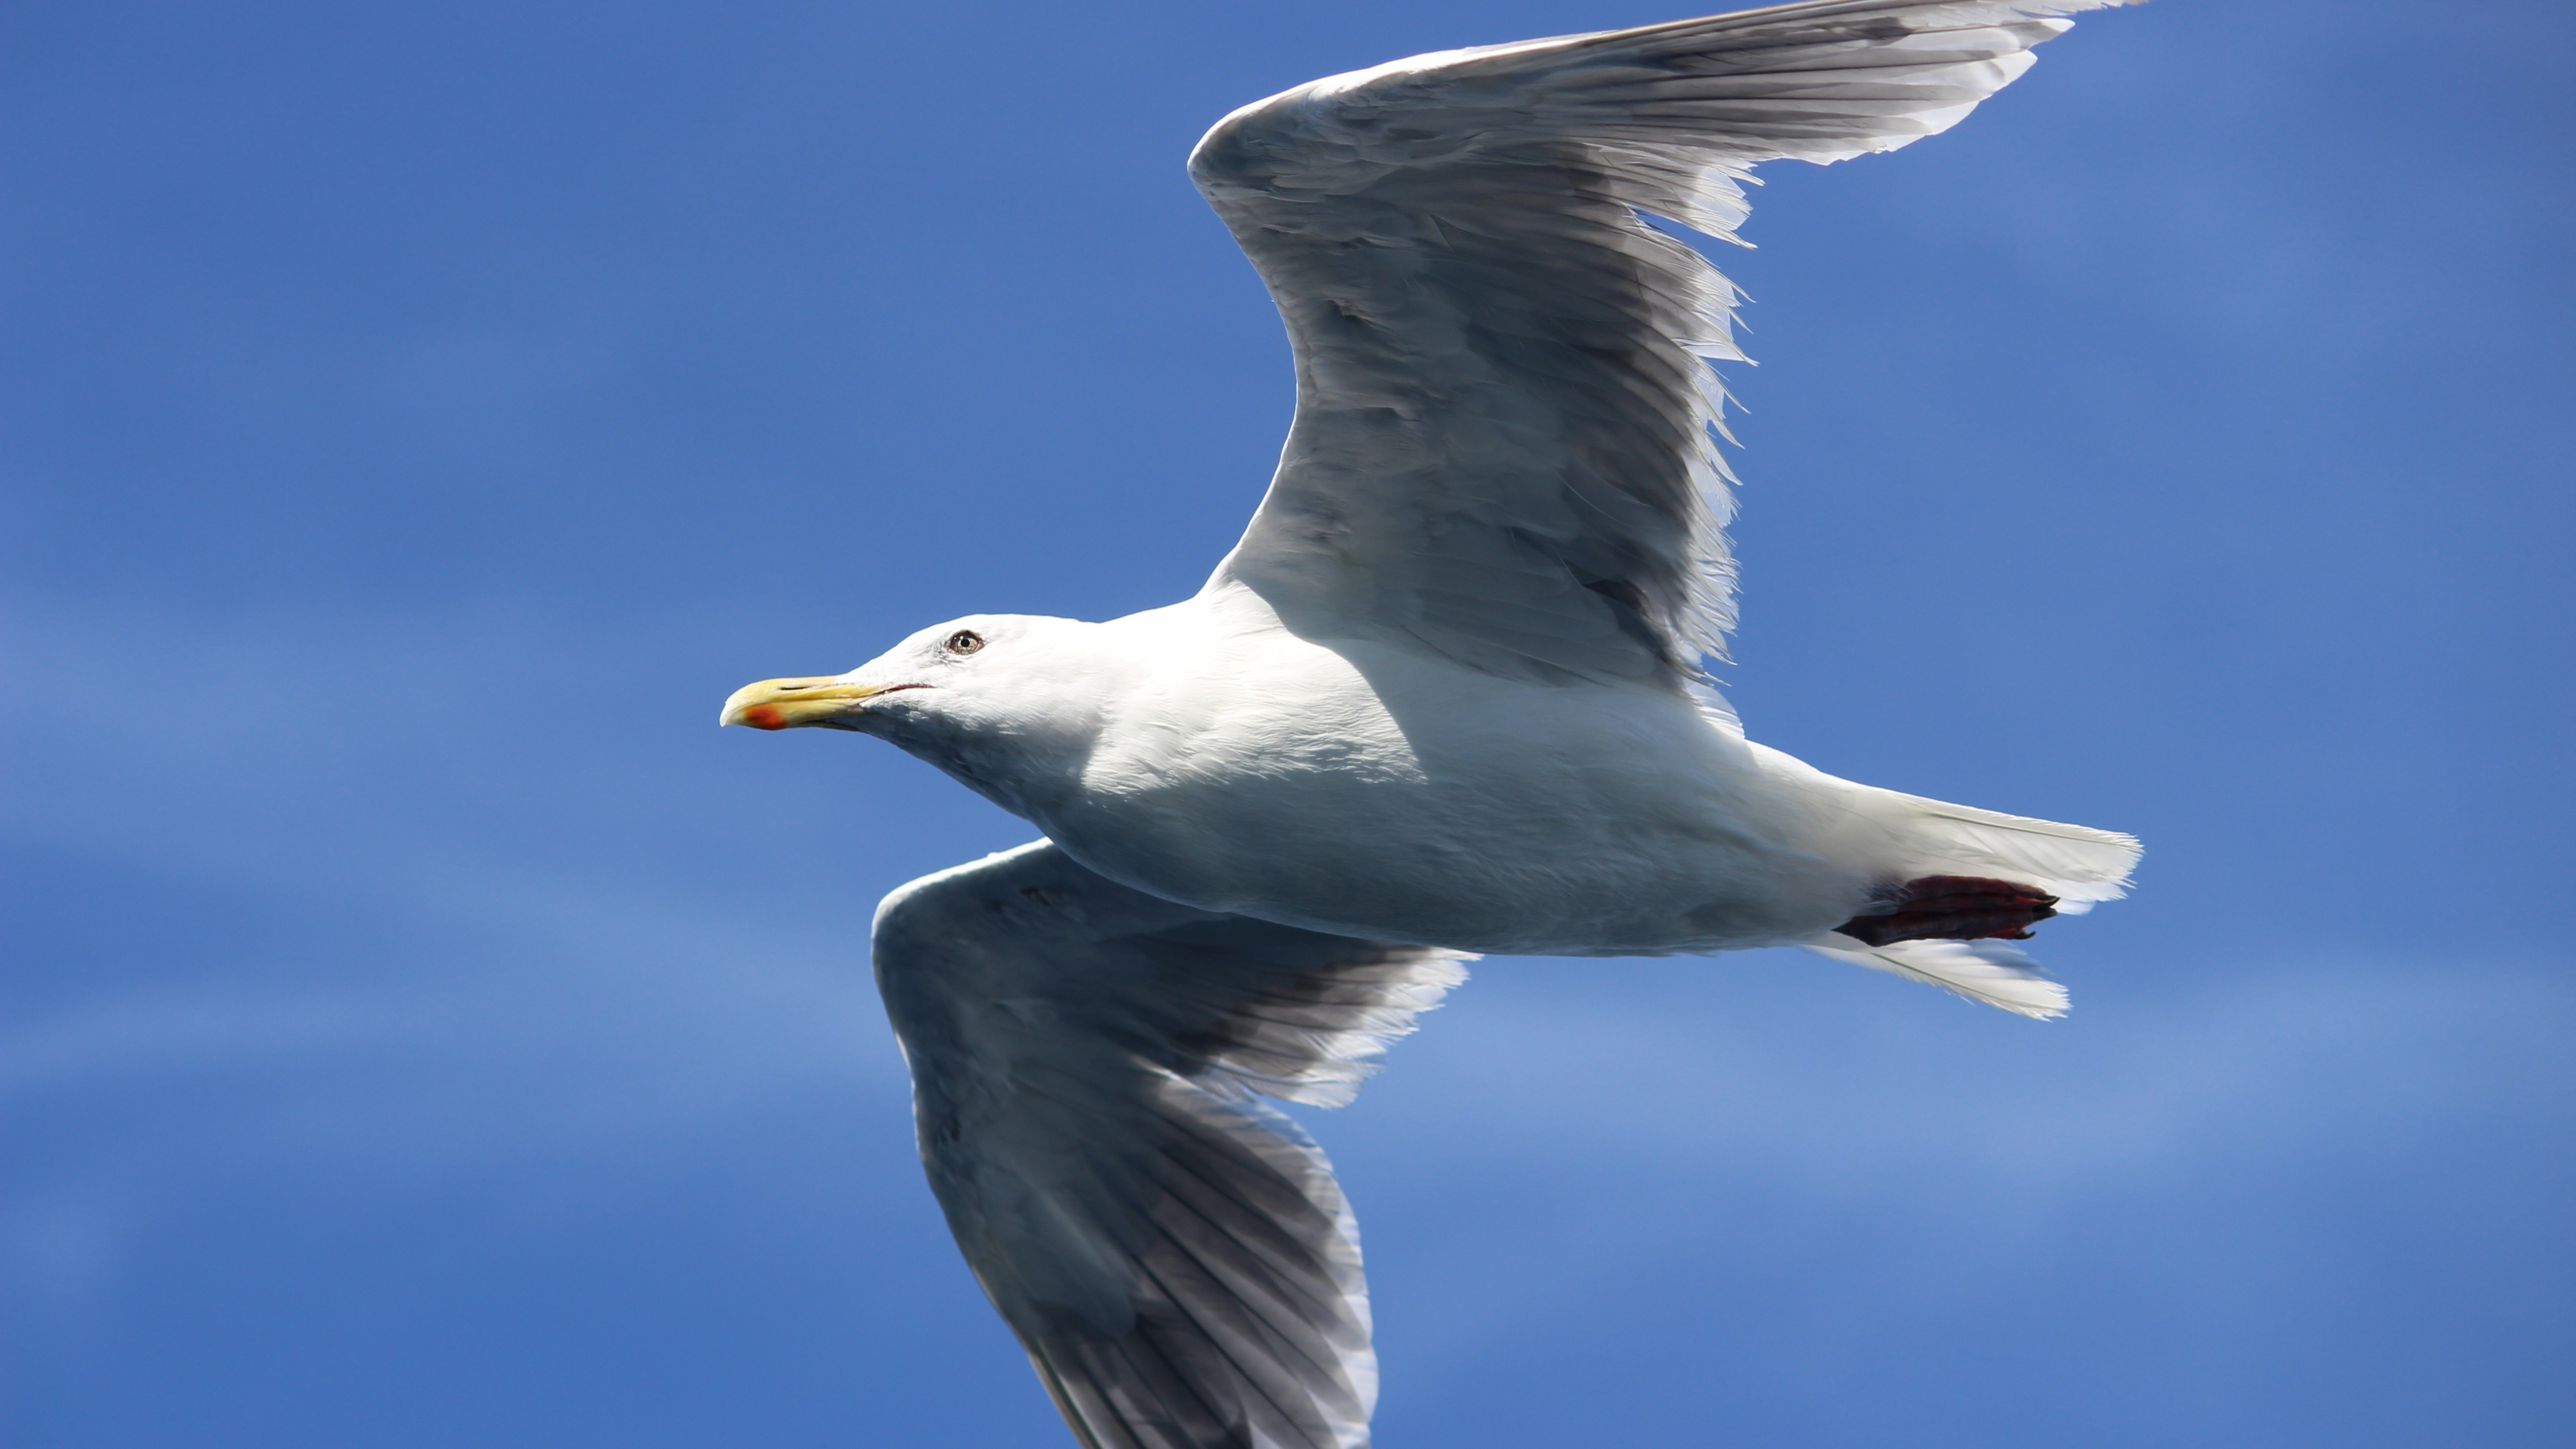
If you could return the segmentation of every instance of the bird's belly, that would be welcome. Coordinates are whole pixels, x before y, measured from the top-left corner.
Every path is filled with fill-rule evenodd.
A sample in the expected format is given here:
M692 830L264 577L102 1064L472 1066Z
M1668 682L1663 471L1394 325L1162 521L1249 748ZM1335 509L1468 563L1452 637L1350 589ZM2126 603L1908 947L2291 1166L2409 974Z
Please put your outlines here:
M1445 708L1405 713L1405 701L1368 700L1196 735L1185 748L1106 754L1080 798L1038 821L1075 859L1119 881L1187 904L1345 935L1510 954L1650 954L1774 944L1829 930L1864 904L1872 882L1803 847L1792 817L1746 754L1679 701L1675 710L1600 711L1523 686L1511 712Z

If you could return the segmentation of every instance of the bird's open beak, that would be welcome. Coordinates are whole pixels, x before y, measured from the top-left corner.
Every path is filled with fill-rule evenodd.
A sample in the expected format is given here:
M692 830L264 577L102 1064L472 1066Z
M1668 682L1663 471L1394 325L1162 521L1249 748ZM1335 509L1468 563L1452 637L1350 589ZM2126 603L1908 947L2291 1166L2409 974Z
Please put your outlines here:
M852 683L836 677L808 677L765 680L740 688L727 699L720 716L720 725L746 725L768 731L803 726L854 728L844 720L849 708L860 701L887 690L887 686Z

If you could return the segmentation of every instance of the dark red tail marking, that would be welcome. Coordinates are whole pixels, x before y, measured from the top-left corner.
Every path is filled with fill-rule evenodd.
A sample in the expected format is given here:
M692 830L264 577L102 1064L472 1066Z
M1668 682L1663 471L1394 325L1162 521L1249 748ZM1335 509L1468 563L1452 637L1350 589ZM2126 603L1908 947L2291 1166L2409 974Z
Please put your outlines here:
M1876 947L1914 939L2028 939L2031 926L2054 915L2058 898L2030 887L1997 880L1935 875L1906 882L1886 911L1860 915L1836 929L1842 934Z

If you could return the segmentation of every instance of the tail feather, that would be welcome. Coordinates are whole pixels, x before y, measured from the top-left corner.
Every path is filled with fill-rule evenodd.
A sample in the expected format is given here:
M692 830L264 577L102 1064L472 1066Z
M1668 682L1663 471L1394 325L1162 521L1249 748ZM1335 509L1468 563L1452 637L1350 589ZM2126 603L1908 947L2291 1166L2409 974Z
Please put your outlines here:
M1874 947L1839 933L1828 933L1799 944L1825 956L1939 986L1970 999L2036 1019L2061 1017L2069 1010L2069 995L2063 985L2049 978L2033 959L2004 940L1912 940Z
M2029 887L2054 898L2055 914L2080 914L2094 903L2123 896L2142 847L2131 835L1968 807L1837 779L1781 752L1747 742L1763 770L1822 807L1818 811L1820 851L1876 878L1884 892L1880 905L1902 905L1907 887L1998 887L1995 893L2010 899L2013 887ZM1837 929L1796 943L1820 954L1928 983L2017 1014L2039 1018L2059 1017L2068 1010L2067 992L2026 955L2001 939L1903 939L1875 946ZM2011 923L1976 919L1973 909L1958 925L1965 931Z
M2082 914L2097 902L2122 897L2141 852L2140 842L2127 834L2011 815L1885 791L1901 812L1895 873L1899 880L1958 874L2032 885L2056 897L2058 915ZM2003 939L1915 939L1874 946L1836 931L1801 944L1820 954L1936 985L1973 1000L2040 1020L2063 1016L2069 1009L2068 993L2029 956Z
M2027 882L2060 898L2060 914L2080 914L2096 902L2122 897L2142 849L2136 838L2126 834L2011 815L1889 792L1910 817L1901 847L1910 858L1897 863L1901 877L1952 874Z

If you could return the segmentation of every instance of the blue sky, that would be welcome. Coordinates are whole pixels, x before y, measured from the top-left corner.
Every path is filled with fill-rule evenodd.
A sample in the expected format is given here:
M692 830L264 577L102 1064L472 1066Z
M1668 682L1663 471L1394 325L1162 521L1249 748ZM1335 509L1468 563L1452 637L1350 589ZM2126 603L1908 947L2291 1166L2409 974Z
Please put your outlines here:
M902 1072L863 969L867 912L888 887L1031 832L873 740L715 730L715 704L746 679L848 668L913 628L976 609L1110 617L1193 590L1258 498L1290 405L1276 316L1180 169L1190 142L1232 106L1312 77L1423 50L1675 17L1581 0L1097 6L518 4L17 6L6 15L6 607L12 621L6 1085L7 1433L27 1446L1017 1445L1065 1442L1025 1365L953 1254L912 1158ZM2572 148L2576 11L2504 0L2465 22L2406 3L2164 1L2087 21L1959 129L1892 156L1770 171L1732 273L1753 295L1743 418L1745 625L1727 685L1755 735L1845 776L1990 807L2137 831L2150 846L2137 897L2042 932L2077 1014L2045 1026L1790 953L1654 962L1488 961L1350 1110L1311 1116L1362 1214L1386 1371L1381 1441L1400 1446L2544 1446L2574 1436L2568 804Z

